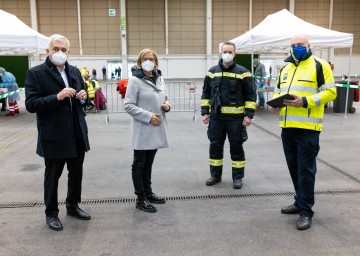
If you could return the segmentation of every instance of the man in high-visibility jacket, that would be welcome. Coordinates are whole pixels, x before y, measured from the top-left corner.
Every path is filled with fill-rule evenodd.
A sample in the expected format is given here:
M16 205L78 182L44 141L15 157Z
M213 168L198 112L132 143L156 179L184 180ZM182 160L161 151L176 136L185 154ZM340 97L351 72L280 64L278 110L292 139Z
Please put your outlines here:
M243 142L247 140L246 126L249 126L254 115L256 100L256 92L253 83L252 74L245 68L239 65L234 62L236 46L231 42L225 42L222 46L222 58L216 66L210 68L205 78L203 88L201 100L201 109L202 119L204 124L209 124L207 133L210 141L209 159L211 176L206 182L206 186L211 186L221 181L223 162L224 143L227 135L229 140L232 163L232 169L233 189L240 189L242 186L242 180L244 176L245 160L245 154L243 148Z
M309 228L314 214L312 210L315 201L314 198L315 176L317 170L316 165L316 158L320 149L319 144L319 138L322 127L322 121L324 114L324 105L336 98L336 89L334 79L330 65L325 61L312 55L309 42L305 35L299 34L292 37L290 55L284 62L290 62L280 70L273 96L275 98L288 93L294 96L294 100L284 100L285 107L281 108L274 108L274 112L279 112L282 142L286 160L295 191L295 202L291 205L282 208L281 212L285 214L299 214L297 225L298 230L304 230Z

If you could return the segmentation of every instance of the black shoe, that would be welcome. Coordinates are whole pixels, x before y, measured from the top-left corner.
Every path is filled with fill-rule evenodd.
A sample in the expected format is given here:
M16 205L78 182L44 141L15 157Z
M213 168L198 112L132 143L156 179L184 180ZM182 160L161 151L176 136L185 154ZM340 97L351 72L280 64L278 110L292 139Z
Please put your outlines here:
M240 189L242 186L242 179L234 179L233 182L233 188L236 189Z
M3 108L2 107L1 112L4 112L8 110L4 108Z
M299 208L298 208L294 205L291 205L281 208L281 213L286 214L296 214L300 212Z
M150 204L150 202L146 200L142 201L136 200L136 208L137 208L143 211L148 212L155 213L157 210L155 206L154 208L154 206Z
M57 231L59 231L63 230L63 227L59 219L57 218L59 217L46 216L46 222L50 229Z
M147 196L146 195L146 199L151 203L156 204L164 204L166 202L165 198L159 197L153 193L151 195Z
M87 213L78 207L67 207L67 214L70 216L72 216L82 220L90 220L91 218L91 216Z
M214 176L210 177L208 180L207 178L206 184L207 186L211 186L215 184L220 182L221 180L221 176L217 177Z
M297 224L297 229L300 230L305 230L309 228L310 228L312 220L313 219L305 214L306 213L300 212L299 218Z

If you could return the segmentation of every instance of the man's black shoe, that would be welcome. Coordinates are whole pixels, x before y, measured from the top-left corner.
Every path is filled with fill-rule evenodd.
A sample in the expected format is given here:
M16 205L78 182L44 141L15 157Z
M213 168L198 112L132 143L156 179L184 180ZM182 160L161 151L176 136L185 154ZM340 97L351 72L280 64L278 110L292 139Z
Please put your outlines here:
M300 212L299 208L298 208L294 205L291 205L281 208L281 213L286 214L296 214Z
M147 212L154 213L158 210L152 205L151 205L149 201L145 200L144 201L136 200L136 208L140 209L141 210Z
M63 230L63 227L59 219L57 218L59 217L46 216L46 222L50 229L57 231L59 231Z
M300 212L299 218L297 224L297 229L300 230L305 230L309 228L310 228L312 220L313 219L305 214L306 213Z
M67 209L67 214L71 216L75 217L82 220L90 220L91 218L91 216L87 213L78 207L70 207L68 208Z
M157 204L164 204L166 202L165 198L160 197L153 193L150 195L146 196L146 198L150 203Z
M221 176L219 177L212 176L212 178L211 176L208 180L207 178L206 184L207 186L211 186L215 184L220 182L221 180Z
M233 182L233 188L236 189L240 189L242 186L242 179L234 179Z

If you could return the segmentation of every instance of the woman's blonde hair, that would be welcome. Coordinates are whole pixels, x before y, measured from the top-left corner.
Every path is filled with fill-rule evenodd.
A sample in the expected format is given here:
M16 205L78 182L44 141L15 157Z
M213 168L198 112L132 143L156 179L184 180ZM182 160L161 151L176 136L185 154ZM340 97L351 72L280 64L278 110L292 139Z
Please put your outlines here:
M158 67L158 58L157 54L154 50L150 49L143 49L138 55L136 65L138 69L141 69L141 64L143 59L146 54L151 53L153 55L154 59L154 65L155 63L154 69L157 69Z

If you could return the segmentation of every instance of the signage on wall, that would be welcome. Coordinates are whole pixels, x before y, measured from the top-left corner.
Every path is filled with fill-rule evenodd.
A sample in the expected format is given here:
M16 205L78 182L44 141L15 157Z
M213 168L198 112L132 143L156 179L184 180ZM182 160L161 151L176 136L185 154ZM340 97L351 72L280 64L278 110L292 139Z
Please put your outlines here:
M109 16L116 16L116 10L114 9L109 9Z

